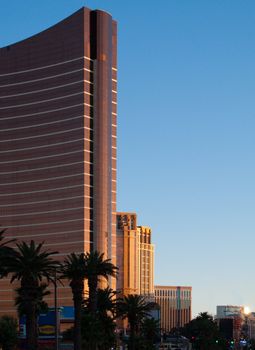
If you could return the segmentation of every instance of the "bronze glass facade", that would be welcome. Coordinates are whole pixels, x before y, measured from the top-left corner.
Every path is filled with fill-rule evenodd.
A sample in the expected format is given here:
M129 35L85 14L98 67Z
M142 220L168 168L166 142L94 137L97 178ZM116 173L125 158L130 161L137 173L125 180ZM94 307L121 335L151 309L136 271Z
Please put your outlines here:
M52 27L28 39L0 49L0 224L7 229L7 237L28 241L32 239L38 242L45 241L45 246L49 249L58 251L61 259L68 253L89 251L95 249L105 253L105 258L110 258L116 264L116 177L117 71L116 63L117 25L109 14L99 10L92 11L86 8L82 8L71 16ZM0 313L13 312L13 291L6 279L0 282ZM59 287L59 305L72 305L70 292L68 286ZM111 280L111 286L115 288L115 280Z

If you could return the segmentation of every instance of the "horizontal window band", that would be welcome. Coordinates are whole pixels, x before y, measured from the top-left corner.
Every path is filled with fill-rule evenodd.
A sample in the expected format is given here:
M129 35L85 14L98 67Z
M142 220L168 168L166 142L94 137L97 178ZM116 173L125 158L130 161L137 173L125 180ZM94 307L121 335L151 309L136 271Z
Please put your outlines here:
M112 81L116 82L117 84L117 80L113 78L112 77Z
M62 134L67 133L72 131L83 130L83 127L77 127L79 128L75 128L61 131L50 133L37 135L25 137L12 139L2 140L0 140L0 143L5 142L11 142L23 140L32 139L37 138L50 136ZM92 140L89 142L93 142Z
M91 141L90 139L82 138L80 139L78 139L61 142L50 144L43 145L39 146L30 147L22 148L12 149L10 150L0 151L0 154L7 153L18 152L22 151L38 149L54 147L56 146L68 144L83 141ZM92 153L92 151L88 150L84 150L82 151ZM1 176L1 171L0 174Z
M112 157L112 160L117 160L117 158L116 157ZM0 174L1 174L1 173L0 172Z
M117 136L116 135L112 135L113 138L117 138Z
M72 297L70 294L70 297L58 297L58 300L70 300L71 304L72 302ZM52 297L53 298L48 298L46 295L45 300L47 301L51 301L56 300Z
M22 118L34 116L42 116L40 115L54 112L62 111L68 109L70 109L76 107L82 106L85 104L83 103L79 103L81 104L77 104L69 106L59 108L51 110L44 111L40 112L32 113L21 115L14 116L10 117L0 118L0 121L7 120L17 119Z
M79 81L68 83L56 86L43 89L38 90L34 90L29 92L20 93L11 95L1 96L0 95L0 99L16 97L21 96L37 93L45 92L46 91L50 91L56 89L65 87L81 83L84 83L84 80L79 80ZM91 93L84 91L85 94L90 95L91 95Z
M51 192L61 190L71 189L74 188L86 186L85 184L78 184L80 185L67 186L50 189L42 190L31 191L23 192L12 193L4 194L0 194L0 197L14 196L21 195L32 194L36 193Z
M66 256L69 254L67 253L58 253L53 256ZM80 254L85 252L83 251L79 251L81 252L75 252L75 254Z
M75 154L81 152L82 154L83 150L81 150L83 149L79 150L68 152L56 154L50 155L39 157L31 158L21 159L10 161L6 161L0 162L0 164L8 164L24 162L37 160L41 159L45 159L57 157L62 156L73 154Z
M116 90L112 90L112 92L117 94L117 91Z
M12 302L13 304L14 300L12 299L9 300L5 299L1 299L0 301L1 303ZM15 310L16 310L16 309L15 308Z
M53 122L49 122L40 124L36 124L32 125L22 126L18 128L3 129L1 130L0 131L1 132L9 131L18 130L26 129L35 128L42 126L54 124L60 123L64 123L64 122L81 118L85 118L92 119L91 117L84 115L77 115L79 116L64 119L54 120ZM85 126L83 126L81 127L87 130L94 130Z
M71 231L66 231L49 233L35 234L21 235L11 236L10 239L17 239L29 237L36 237L53 236L65 234L71 234L79 232L83 233L84 232L93 232L90 230L73 230Z
M85 197L87 196L72 196L74 197L70 197L54 199L49 200L49 199L41 201L26 202L20 203L16 203L0 205L0 208L13 207L21 206L32 205L36 204L49 203L63 201L67 200L80 199ZM88 208L83 208L86 209L90 209ZM91 198L90 196L89 198Z
M72 62L83 59L87 59L87 60L91 61L93 60L85 56L83 56L73 59L60 62L58 62L54 64L44 66L33 68L26 70L19 71L13 72L2 74L0 74L0 76L7 76L11 75L20 74L24 73L38 70L43 69L45 69L61 65Z
M36 212L27 213L17 214L0 215L0 218L15 217L25 216L38 215L49 214L54 213L65 212L79 210L84 209L84 207L77 207L73 208L69 208L53 210L48 211ZM86 221L93 221L93 220L85 218L83 219ZM92 197L84 196L90 198Z
M73 120L81 118L83 118L83 115L79 115L79 116L72 117L64 119L56 120L58 121L53 121L45 123L36 124L32 125L24 126L16 128L0 129L0 132L3 132L15 130L19 130L31 128L34 128L42 126L55 124L60 123L67 121Z
M14 313L14 311L16 315L17 312L16 307L12 308L14 309L1 310L0 308L0 313L6 314L9 313ZM12 302L13 304L13 299ZM1 301L2 303L2 300Z
M0 107L0 110L16 108L27 106L49 102L54 101L71 97L83 94L85 92L83 91L80 92L71 94L63 96L57 97L50 99L43 100L31 102L29 103L22 104L10 106Z
M116 124L112 124L112 127L117 127L117 125Z
M74 73L80 72L85 70L84 68L80 68L80 69L75 70L58 74L45 77L39 78L36 79L23 81L9 84L0 85L0 88L16 86L32 83L46 80L53 79L64 76L73 74ZM94 84L93 83L87 80L83 80L86 82L90 84Z
M17 228L24 227L35 227L45 225L50 225L66 223L73 222L84 221L83 217L82 219L75 219L59 221L49 222L47 221L39 223L33 224L22 224L11 226L10 225L6 226L1 226L1 229Z
M5 172L1 172L0 175L5 175L12 174L23 173L35 171L39 171L49 169L59 168L64 167L71 166L79 164L83 164L84 162L85 161L81 161L77 162L69 163L57 165L46 167L37 168L27 169L17 171Z
M44 246L57 246L73 244L82 243L82 244L85 243L94 243L91 241L85 241L83 240L81 241L66 242L50 243L45 243Z
M23 81L15 83L0 85L0 88L6 87L10 87L15 86L27 84L45 80L52 79L68 75L79 72L83 71L83 68L81 68L79 69L67 72L62 73L55 75L39 78L31 80Z
M72 296L68 297L58 297L58 300L70 300L72 303ZM45 300L48 304L50 301L54 301L56 299L53 297L47 297L46 295ZM51 294L53 294L52 292Z
M22 181L18 182L9 183L3 184L5 183L0 183L0 186L8 186L21 184L32 183L36 183L40 182L56 180L60 179L73 177L78 176L85 175L92 176L91 174L83 173L79 173L77 174L67 175L55 177L41 179L35 180Z

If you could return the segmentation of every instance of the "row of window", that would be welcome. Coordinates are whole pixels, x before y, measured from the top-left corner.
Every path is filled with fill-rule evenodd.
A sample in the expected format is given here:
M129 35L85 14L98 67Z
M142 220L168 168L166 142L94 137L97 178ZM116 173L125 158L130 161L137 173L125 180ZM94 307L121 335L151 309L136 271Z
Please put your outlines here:
M169 290L160 289L162 290L156 289L155 292L155 296L160 296L173 297L177 297L178 295L178 290L168 289ZM180 292L180 297L183 298L191 298L191 291L187 290L185 290Z

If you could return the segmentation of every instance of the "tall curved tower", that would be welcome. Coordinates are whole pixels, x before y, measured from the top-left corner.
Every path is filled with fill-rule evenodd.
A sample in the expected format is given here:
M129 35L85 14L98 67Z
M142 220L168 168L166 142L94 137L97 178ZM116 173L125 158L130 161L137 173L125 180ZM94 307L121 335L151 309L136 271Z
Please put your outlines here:
M105 258L110 258L116 264L116 159L117 77L116 60L117 24L108 13L98 10L93 11L83 8L52 27L30 38L0 49L0 226L7 228L7 236L18 240L44 242L48 249L57 250L61 259L67 254L73 252L84 252L96 249L105 254ZM0 284L0 314L13 313L13 293L8 281L2 280ZM71 295L68 287L64 286L59 288L59 305L72 305ZM111 280L112 287L115 288L115 281ZM53 301L53 296L50 296L49 302Z

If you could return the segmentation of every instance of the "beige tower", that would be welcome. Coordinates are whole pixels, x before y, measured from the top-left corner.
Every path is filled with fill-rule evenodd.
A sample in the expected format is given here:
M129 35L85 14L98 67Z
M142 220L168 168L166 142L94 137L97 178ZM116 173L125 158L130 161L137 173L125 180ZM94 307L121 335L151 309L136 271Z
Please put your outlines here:
M137 226L138 243L139 269L140 273L139 274L140 281L139 282L139 294L140 294L152 297L154 296L154 246L151 242L151 229L146 226Z
M137 226L137 217L135 213L127 213L117 213L117 265L119 268L119 274L117 282L117 289L121 291L124 295L133 294L141 294L152 298L154 294L154 246L151 242L151 229L146 226Z

